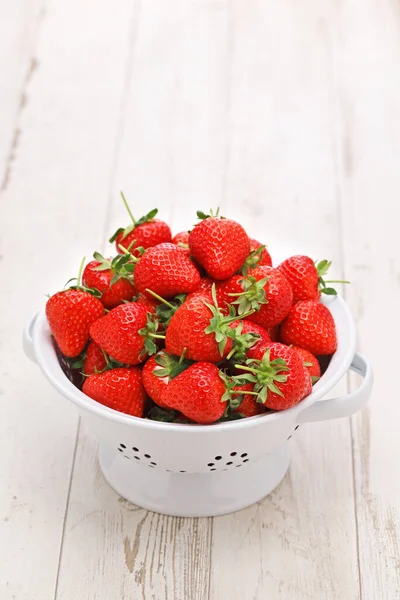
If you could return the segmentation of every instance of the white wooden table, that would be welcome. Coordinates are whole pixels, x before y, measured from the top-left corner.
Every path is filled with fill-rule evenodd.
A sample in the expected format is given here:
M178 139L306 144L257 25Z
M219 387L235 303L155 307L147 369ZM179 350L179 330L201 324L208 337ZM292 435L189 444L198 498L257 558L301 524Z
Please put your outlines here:
M133 0L0 0L0 341L1 347L0 376L0 596L1 600L396 600L400 598L400 557L399 396L396 381L400 328L398 309L400 296L399 203L400 173L400 4L391 0ZM213 519L175 519L146 512L125 502L107 486L97 467L96 442L79 424L74 409L54 393L35 367L21 353L21 328L28 317L45 302L45 293L54 292L75 273L81 256L105 248L109 233L127 222L118 192L123 188L137 216L156 205L177 231L193 223L195 210L221 206L222 213L240 220L254 237L274 248L289 244L296 251L334 260L334 272L353 281L344 292L358 322L359 349L372 359L376 376L375 392L368 409L353 418L306 426L294 442L291 471L271 497L239 513ZM343 381L336 392L345 393L355 382Z

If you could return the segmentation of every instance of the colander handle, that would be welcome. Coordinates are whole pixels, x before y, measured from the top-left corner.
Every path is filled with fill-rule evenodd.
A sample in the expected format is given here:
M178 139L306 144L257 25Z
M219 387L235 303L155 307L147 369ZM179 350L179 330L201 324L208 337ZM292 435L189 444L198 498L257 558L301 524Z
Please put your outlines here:
M32 335L36 319L39 313L36 313L29 322L26 326L23 331L23 347L25 354L28 358L34 362L36 362Z
M356 353L350 366L351 370L361 375L364 379L360 387L355 391L345 396L332 399L318 401L298 415L297 423L302 423L319 421L345 417L349 416L361 409L366 403L371 393L373 382L373 375L370 363L363 357L360 354Z

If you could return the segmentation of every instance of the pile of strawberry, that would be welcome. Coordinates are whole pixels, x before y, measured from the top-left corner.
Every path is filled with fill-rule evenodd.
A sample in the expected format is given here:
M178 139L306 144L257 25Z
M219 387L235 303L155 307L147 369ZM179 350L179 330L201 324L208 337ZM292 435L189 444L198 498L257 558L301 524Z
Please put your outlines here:
M313 383L321 376L319 357L333 355L337 346L335 323L328 308L320 302L320 293L335 294L335 290L327 287L322 278L331 264L322 260L317 266L308 256L293 256L274 268L266 247L249 237L241 224L217 215L198 213L199 223L189 232L178 233L173 239L169 225L156 218L157 209L136 221L123 198L133 222L127 228L118 230L110 241L116 241L118 256L108 260L96 252L72 286L50 297L46 306L46 315L63 364L82 376L80 383L83 392L101 404L130 415L164 421L206 424L286 409L296 404L311 392Z

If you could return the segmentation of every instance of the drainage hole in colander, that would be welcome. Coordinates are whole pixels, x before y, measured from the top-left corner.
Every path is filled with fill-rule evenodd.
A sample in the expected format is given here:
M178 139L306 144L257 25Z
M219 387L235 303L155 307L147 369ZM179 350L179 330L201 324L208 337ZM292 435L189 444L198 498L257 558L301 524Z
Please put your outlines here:
M136 456L133 457L137 460L140 460L140 457Z
M123 449L122 448L118 448L118 452L119 450L122 454L123 453Z
M218 461L222 459L222 456L216 456L215 459L216 460Z
M148 454L144 454L144 457L148 459L149 459L152 457Z
M237 467L236 468L240 467L243 465L239 464L235 466Z
M286 439L289 441L292 437L292 435L288 435L290 436Z
M233 464L233 463L234 462L230 461L225 464L228 466L229 466Z
M211 468L210 471L215 471L218 469L214 468Z
M139 449L136 447L132 447L132 450L135 452L139 452Z
M245 463L249 461L249 459L245 459L244 461L243 459L243 463Z
M186 473L186 471L184 470L180 470L180 473Z
M129 461L130 459L130 457L129 457L125 455L124 454L124 458L128 459Z
M208 463L207 466L210 467L214 467L215 465L215 464L211 462L212 463Z
M152 466L156 466L158 464L156 462L152 462L150 463Z
M122 443L120 443L120 447L124 449L126 449L126 445Z
M243 453L242 455L241 453L241 458L244 458L248 456L248 454L247 453Z
M233 457L237 455L237 452L231 452L230 455L231 456Z

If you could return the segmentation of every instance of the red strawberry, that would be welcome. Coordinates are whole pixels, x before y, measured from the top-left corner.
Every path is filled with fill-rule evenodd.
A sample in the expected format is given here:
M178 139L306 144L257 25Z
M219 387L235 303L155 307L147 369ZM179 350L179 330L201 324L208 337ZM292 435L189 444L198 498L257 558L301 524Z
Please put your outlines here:
M170 298L182 293L187 293L195 291L198 287L200 283L200 275L185 251L170 243L163 243L147 250L140 259L135 269L135 284L139 292L147 295L146 289L151 289L152 291L165 298Z
M88 341L89 337L89 331L92 324L104 314L104 309L103 304L99 300L89 293L80 289L74 289L72 288L55 294L47 301L46 308L46 314L49 325L56 342L63 355L70 357L74 357L81 353Z
M161 336L155 333L158 324L143 305L132 302L117 306L90 327L90 337L116 361L129 365L138 364L145 360L147 354L157 352L153 339Z
M107 365L107 361L103 351L95 342L91 341L87 349L85 361L84 362L83 371L85 375L90 375L104 371Z
M262 266L251 271L251 275L242 281L242 294L237 294L238 300L234 303L239 305L239 315L251 309L256 309L255 313L248 317L249 320L258 324L267 329L280 323L286 316L289 312L292 305L292 292L290 284L280 272L270 267Z
M156 314L156 307L159 306L160 302L153 297L144 295L143 294L139 294L135 302L140 305L145 307L149 313L154 314Z
M307 350L303 348L296 346L292 346L293 351L294 350L301 356L311 378L314 383L320 378L321 372L320 365L316 357Z
M209 217L198 211L198 217L204 220L194 227L189 236L189 240L190 252L199 264L205 268L207 272L213 279L220 280L224 280L230 277L241 268L250 251L250 241L245 231L242 226L234 221L214 216Z
M254 391L259 394L259 399L269 408L275 410L283 410L295 405L303 398L306 387L306 373L301 356L289 347L279 343L272 343L263 348L259 347L257 359L248 360L246 366L237 365L237 368L248 374L245 378L254 384ZM234 379L240 380L240 376Z
M132 222L126 229L119 228L109 240L111 242L116 242L117 252L121 252L120 246L131 251L141 247L146 249L164 242L171 242L172 235L169 226L163 221L154 218L159 210L154 208L149 213L138 220L135 220L123 194L121 191L121 196ZM140 252L134 252L136 256Z
M234 400L237 405L232 411L233 413L237 413L241 414L245 417L251 417L260 414L264 413L266 410L265 406L261 403L256 401L255 396L249 394L237 395L235 393ZM234 392L242 391L245 392L254 392L254 384L250 383L242 385L236 385L233 389ZM231 404L232 407L232 401Z
M242 334L256 334L260 338L250 347L246 351L247 358L256 358L258 352L260 347L264 347L268 344L271 343L271 339L268 333L264 328L259 325L245 319L241 321L242 325Z
M225 281L220 282L216 283L216 291L217 299L218 303L222 310L226 310L226 305L234 303L236 299L236 297L230 294L243 294L243 288L241 284L244 279L243 275L235 275Z
M197 293L189 296L173 316L166 331L166 349L168 353L180 356L186 347L186 359L211 362L218 362L229 353L232 348L232 340L228 336L231 332L228 324L226 324L222 314L215 307L214 312L206 304L210 300ZM216 340L215 330L206 332L210 327L210 320L216 317L217 327L222 331L224 347Z
M162 395L162 401L168 407L179 411L194 422L201 424L211 424L218 420L223 416L227 403L221 400L226 391L226 387L219 375L220 371L215 365L207 362L197 362L188 368L169 382Z
M129 261L129 255L118 256L112 260L106 259L100 254L96 252L93 256L97 259L88 263L83 272L82 280L84 286L98 290L102 294L101 301L106 308L112 308L120 304L125 301L131 301L135 293L135 289L133 283L133 274L134 264Z
M250 253L246 259L243 265L242 270L243 275L247 276L250 270L259 266L272 266L272 260L270 255L266 247L256 240L250 238Z
M176 245L184 248L187 249L189 248L189 233L188 231L184 231L175 235L172 239L172 243Z
M323 304L317 301L309 300L300 302L294 305L281 327L281 335L282 341L286 344L291 344L306 349L314 355L331 355L336 351L337 343L336 329L334 320L328 308Z
M178 359L177 357L170 355L163 351L160 352L148 359L142 369L142 380L147 393L154 402L162 408L167 408L162 399L162 395L166 387L172 379L178 375L189 366L188 361Z
M323 277L331 266L331 262L326 260L320 261L316 266L310 257L300 255L296 255L289 258L282 262L277 268L287 279L290 283L293 291L293 303L305 300L316 300L320 297L320 293L331 295L336 295L336 289L327 287ZM343 282L336 281L336 283L348 283L343 281Z
M132 368L118 368L99 374L92 375L85 380L82 390L85 394L100 403L117 411L137 417L143 417L145 399L146 395L142 384L140 368L134 367Z

